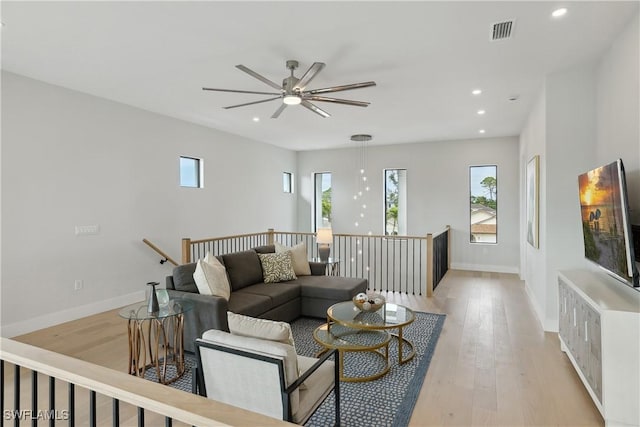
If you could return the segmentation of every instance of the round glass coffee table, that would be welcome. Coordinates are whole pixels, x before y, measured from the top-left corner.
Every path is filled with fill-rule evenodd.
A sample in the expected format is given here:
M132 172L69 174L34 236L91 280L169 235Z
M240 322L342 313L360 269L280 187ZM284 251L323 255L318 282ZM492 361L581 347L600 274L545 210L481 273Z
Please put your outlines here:
M415 321L415 315L413 311L407 307L398 304L386 303L378 311L372 312L364 312L359 310L352 301L347 301L335 304L327 309L327 323L331 329L333 324L339 324L356 330L379 331L384 331L398 329L398 334L390 334L398 339L398 363L403 364L411 360L415 355L415 349L413 343L403 336L403 328ZM405 356L405 346L409 347Z
M336 324L323 324L314 330L313 334L314 340L325 348L320 354L330 349L337 349L339 353L339 375L341 381L352 382L359 382L370 381L381 377L387 373L390 369L389 360L389 351L388 347L391 337L389 333L385 331L366 330L356 329ZM381 366L373 374L358 376L345 376L344 369L345 352L369 352L377 357L381 359Z
M129 355L129 374L144 377L146 369L155 367L158 381L163 384L169 384L183 376L185 369L184 342L184 314L193 308L193 303L187 300L177 299L171 299L166 306L161 306L158 312L152 313L147 312L147 302L132 304L121 309L118 315L128 320Z

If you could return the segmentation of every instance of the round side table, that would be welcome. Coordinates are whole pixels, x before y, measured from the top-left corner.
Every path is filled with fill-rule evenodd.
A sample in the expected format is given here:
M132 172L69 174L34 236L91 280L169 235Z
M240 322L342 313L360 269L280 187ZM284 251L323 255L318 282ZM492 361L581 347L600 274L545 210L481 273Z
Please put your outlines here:
M158 312L154 313L147 312L147 303L143 302L130 305L123 308L119 311L119 315L128 320L129 362L129 374L144 377L146 369L155 367L158 381L163 384L173 383L183 375L185 370L184 347L184 314L193 308L193 303L187 300L177 299L171 299L166 306L162 306Z

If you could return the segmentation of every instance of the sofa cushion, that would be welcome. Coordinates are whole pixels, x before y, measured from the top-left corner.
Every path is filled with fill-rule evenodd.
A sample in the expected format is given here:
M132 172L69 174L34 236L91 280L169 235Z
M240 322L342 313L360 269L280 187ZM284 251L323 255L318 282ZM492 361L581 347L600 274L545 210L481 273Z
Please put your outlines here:
M271 298L267 296L243 292L232 292L228 302L228 311L254 317L258 317L263 313L273 308L273 303Z
M308 259L307 250L305 243L300 243L292 247L288 247L276 242L275 247L276 253L280 253L290 251L292 260L293 268L296 276L303 275L311 275L311 271Z
M339 301L345 301L349 300L358 293L366 291L367 283L367 279L352 278L348 278L336 276L303 276L290 283L297 283L301 285L301 296L308 298L318 298Z
M237 291L241 294L247 293L269 297L272 303L272 307L275 307L284 304L301 296L301 288L299 284L290 282L284 282L276 284L268 284L262 283L249 286Z
M275 253L275 246L273 245L262 245L264 246L259 246L252 249L259 254Z
M286 251L288 252L269 254L258 254L262 266L263 276L264 283L275 283L297 279L292 264L291 251Z
M193 275L195 271L196 267L196 263L190 263L175 267L172 272L173 278L174 289L178 291L196 293L198 293L198 289L195 283Z
M234 291L256 283L261 283L263 280L263 274L260 260L257 253L253 250L248 250L224 255L222 256L224 265L226 268L232 291Z

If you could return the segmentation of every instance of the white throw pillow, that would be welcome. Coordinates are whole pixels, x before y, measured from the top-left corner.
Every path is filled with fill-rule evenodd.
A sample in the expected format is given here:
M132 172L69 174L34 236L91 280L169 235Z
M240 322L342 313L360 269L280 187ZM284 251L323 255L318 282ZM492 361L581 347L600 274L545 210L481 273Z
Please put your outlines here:
M310 266L308 260L307 251L305 243L300 243L292 247L287 247L275 241L275 249L276 253L291 251L291 255L293 267L296 276L307 275L311 275L311 271Z
M193 273L194 280L200 294L205 295L213 295L225 298L228 302L231 291L225 267L214 257L207 254L206 260L198 260L194 274Z
M229 330L232 335L242 336L261 339L278 342L285 344L291 345L296 354L295 344L290 324L285 322L265 319L261 319L238 314L228 311L227 314ZM307 390L305 383L300 385L300 390ZM296 359L295 367L299 377L300 373Z
M263 339L267 340L280 342L291 345L295 348L295 345L291 329L290 324L284 322L265 319L261 319L229 312L227 313L229 329L232 334Z

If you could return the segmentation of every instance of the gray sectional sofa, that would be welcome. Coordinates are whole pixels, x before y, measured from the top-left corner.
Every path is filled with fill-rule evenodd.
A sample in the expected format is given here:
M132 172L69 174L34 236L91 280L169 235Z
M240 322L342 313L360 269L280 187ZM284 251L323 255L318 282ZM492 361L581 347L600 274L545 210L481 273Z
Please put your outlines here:
M185 313L184 342L186 351L194 352L194 340L200 337L204 331L211 329L228 330L227 311L254 317L290 322L301 316L325 318L327 308L338 302L348 300L360 292L366 292L368 283L367 279L349 278L325 275L325 264L310 262L311 276L299 276L294 280L277 283L264 284L262 268L258 253L271 253L276 250L272 244L255 248L250 250L223 255L217 257L226 268L232 292L228 301L221 297L199 294L193 276L196 266L195 262L175 267L172 275L166 278L166 288L171 298L183 298L194 302L194 309Z

